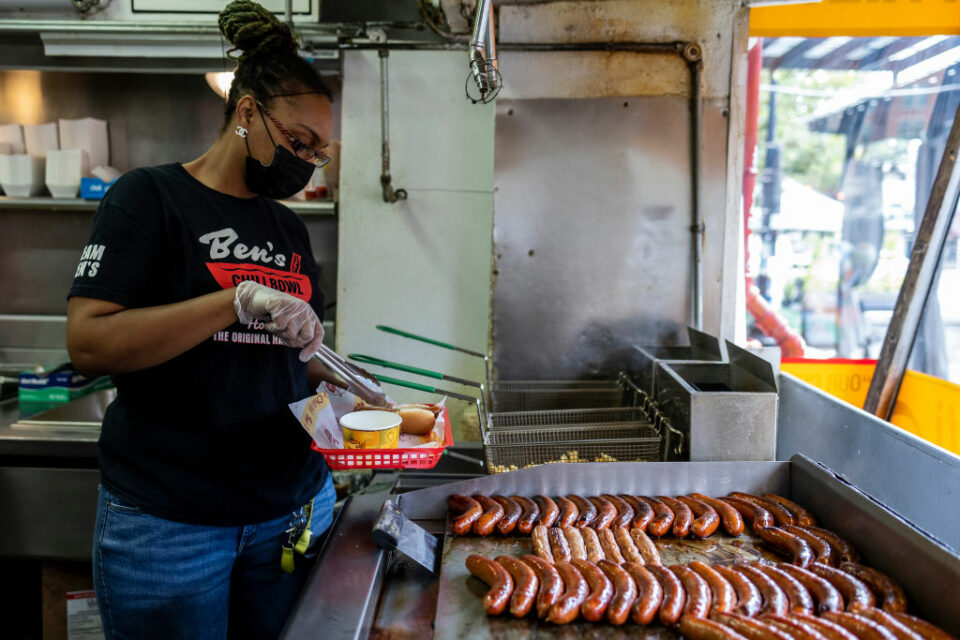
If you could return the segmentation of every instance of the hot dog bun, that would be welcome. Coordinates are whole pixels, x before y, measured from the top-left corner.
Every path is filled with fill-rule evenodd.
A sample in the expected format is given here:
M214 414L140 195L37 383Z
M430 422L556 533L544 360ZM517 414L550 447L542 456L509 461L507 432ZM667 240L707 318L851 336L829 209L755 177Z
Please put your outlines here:
M433 412L429 409L413 406L401 407L397 409L402 421L399 429L404 433L415 435L424 435L429 433L433 428L435 424L435 417Z

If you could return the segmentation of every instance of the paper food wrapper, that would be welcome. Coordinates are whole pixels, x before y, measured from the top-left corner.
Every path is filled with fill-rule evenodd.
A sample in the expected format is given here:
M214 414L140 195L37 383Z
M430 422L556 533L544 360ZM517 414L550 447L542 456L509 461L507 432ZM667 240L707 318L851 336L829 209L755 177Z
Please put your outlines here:
M291 411L319 448L326 449L344 449L342 432L338 420L345 414L370 407L363 400L348 391L329 383L324 383L318 387L315 394L289 405ZM415 448L440 447L445 440L445 425L442 411L435 421L433 430L428 434L421 436L400 433L398 448ZM444 407L446 397L437 406Z

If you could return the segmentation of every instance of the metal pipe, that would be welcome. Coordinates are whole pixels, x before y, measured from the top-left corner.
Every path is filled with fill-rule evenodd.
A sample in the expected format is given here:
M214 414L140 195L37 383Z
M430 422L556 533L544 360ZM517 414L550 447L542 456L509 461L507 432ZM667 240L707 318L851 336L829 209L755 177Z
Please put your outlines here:
M285 14L287 23L293 31L293 0L285 0Z
M699 46L689 43L684 49L683 56L687 60L691 76L690 100L689 104L691 123L690 150L691 172L691 229L692 263L691 310L690 325L698 330L703 331L703 273L702 256L705 231L701 207L700 188L701 162L701 131L702 109L701 90L703 65Z
M497 67L496 48L492 10L492 0L480 0L477 6L469 53L471 73L472 77L480 96L475 102L487 103L495 97L500 87L499 73Z
M863 409L887 421L892 416L901 384L928 298L930 294L944 245L960 196L960 165L956 162L960 150L960 106L958 106L923 218L917 230L907 270L884 341Z
M393 189L390 168L389 127L389 100L388 65L389 49L379 49L380 65L381 87L381 148L382 170L380 179L382 190L382 195L384 202L393 203L407 198L407 192L403 189Z

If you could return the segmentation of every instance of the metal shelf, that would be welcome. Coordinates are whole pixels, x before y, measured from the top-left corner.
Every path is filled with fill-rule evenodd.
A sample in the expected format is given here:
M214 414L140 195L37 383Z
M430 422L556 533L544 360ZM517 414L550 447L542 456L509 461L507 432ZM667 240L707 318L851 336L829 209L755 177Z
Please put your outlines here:
M7 209L30 210L65 211L89 212L97 210L99 200L86 200L78 198L22 197L0 196L0 210ZM282 201L282 203L299 215L337 215L337 203L327 200L322 201Z

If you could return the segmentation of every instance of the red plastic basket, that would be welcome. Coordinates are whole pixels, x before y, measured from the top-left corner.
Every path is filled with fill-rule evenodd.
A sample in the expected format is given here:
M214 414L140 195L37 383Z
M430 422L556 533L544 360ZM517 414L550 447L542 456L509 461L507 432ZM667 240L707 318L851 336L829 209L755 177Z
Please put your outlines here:
M448 411L444 406L441 416L444 422L444 441L441 447L383 449L326 449L318 447L315 443L311 443L311 448L324 456L331 470L376 469L398 469L402 468L427 469L435 467L446 449L454 444Z

